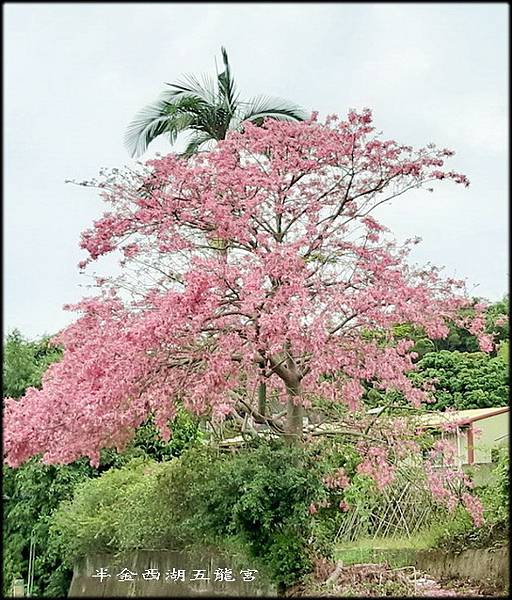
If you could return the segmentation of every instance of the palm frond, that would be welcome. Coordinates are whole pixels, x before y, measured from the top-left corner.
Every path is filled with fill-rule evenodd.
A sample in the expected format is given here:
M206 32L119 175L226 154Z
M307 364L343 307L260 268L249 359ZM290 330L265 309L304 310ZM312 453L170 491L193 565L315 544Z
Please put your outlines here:
M171 144L175 142L178 134L190 128L193 124L196 118L194 114L181 111L169 116L168 128L168 132Z
M226 104L229 109L234 112L237 99L236 86L230 68L227 52L225 48L221 46L221 50L224 66L224 70L218 77L218 85L220 98L222 102Z
M144 153L150 143L161 134L168 133L171 144L175 142L179 133L188 129L197 132L187 145L185 152L189 155L197 150L209 140L217 140L224 139L229 129L239 129L243 121L250 121L257 125L261 125L266 117L278 120L299 121L308 118L306 112L298 106L277 98L259 96L248 102L240 103L226 49L221 47L224 70L215 79L204 75L201 80L193 75L188 75L175 84L167 83L168 88L157 101L142 109L134 118L128 127L125 136L125 144L132 156L139 156Z
M165 91L169 98L173 98L178 97L182 98L187 97L191 97L200 100L206 104L215 104L217 99L215 87L213 80L209 75L202 75L202 83L194 74L184 75L181 81L174 83L165 83L172 89Z
M293 104L281 99L264 96L257 96L247 103L241 103L241 109L239 113L239 122L250 121L257 125L261 125L265 118L272 118L277 120L292 121L304 121L308 116L305 110L297 105Z
M181 154L182 157L188 158L200 151L201 146L202 146L212 141L212 137L208 133L202 132L198 132L193 135L189 141L185 149Z
M174 102L168 100L164 93L158 100L139 111L129 125L126 131L124 141L126 146L132 157L137 157L144 153L148 146L155 138L164 133L169 133L171 143L175 142L177 134L190 126L193 120L194 107L190 99L179 99Z
M208 134L212 139L217 140L224 139L228 130L230 129L230 124L233 116L230 110L226 107L222 105L203 105L196 115L193 123L190 128L194 130L203 132Z
M163 100L159 100L149 105L148 105L138 112L127 128L124 139L124 143L132 157L138 157L144 152L151 141L161 134L166 132L168 128L168 115L166 111L166 102Z

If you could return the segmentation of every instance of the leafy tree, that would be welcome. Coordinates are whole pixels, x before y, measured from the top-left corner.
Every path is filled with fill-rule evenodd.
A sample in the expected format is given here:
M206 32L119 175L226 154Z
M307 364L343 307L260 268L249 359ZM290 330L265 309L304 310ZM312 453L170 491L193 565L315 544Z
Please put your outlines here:
M480 350L478 342L474 335L460 327L450 323L449 331L449 335L444 339L434 341L432 346L430 347L431 351L455 351L467 353L477 352Z
M64 597L68 591L72 573L69 567L64 566L61 555L55 550L54 541L49 534L49 523L53 513L61 501L71 498L76 484L93 476L94 470L84 459L65 466L57 466L43 465L39 460L34 458L18 469L4 468L3 479L4 510L3 531L4 562L3 567L4 595L8 597L13 578L23 577L27 581L30 542L32 538L35 545L34 584L32 595L38 597L43 596Z
M456 351L451 352L444 350L439 352L429 352L417 363L418 371L411 373L410 377L418 385L427 381L434 380L436 402L429 405L429 409L436 410L442 410L449 407L460 410L467 409L483 408L508 405L508 364L500 357L491 358L488 354L480 352L464 353Z
M509 299L507 294L503 299L490 305L486 311L487 317L487 330L494 335L495 339L498 344L509 339Z
M443 350L465 352L480 352L479 342L476 335L456 322L448 320L447 324L449 331L447 337L434 339L429 337L423 328L418 328L409 323L400 324L394 327L394 337L414 340L415 344L412 350L421 357L430 352L437 352ZM509 339L508 310L508 295L501 300L488 305L485 303L485 313L481 317L485 323L485 333L493 337L495 347L491 354L496 355L501 343ZM482 305L483 299L473 298L470 306L466 307L460 311L460 316L476 316L478 310L473 307ZM374 337L377 332L370 332Z
M169 134L170 143L174 143L179 133L186 131L193 133L182 156L190 156L220 140L224 139L230 130L242 130L244 120L260 126L266 118L280 120L303 121L307 115L300 107L278 99L259 96L248 102L240 101L225 48L221 48L224 70L217 78L217 87L210 78L205 77L202 84L195 76L188 76L185 81L177 84L168 84L171 89L164 93L159 100L143 109L136 117L129 127L126 134L126 144L133 156L142 154L153 139L163 134ZM266 411L267 396L265 382L260 382L259 387L259 413L264 415ZM209 241L210 246L227 254L227 245L224 240L214 239ZM152 187L142 186L141 193L151 193Z
M34 588L32 592L36 596L44 594L59 596L65 595L69 586L71 572L63 566L60 559L48 545L48 519L61 500L70 497L76 483L92 475L92 468L83 460L65 467L42 465L38 459L33 459L18 469L4 467L3 478L4 518L3 523L4 557L3 575L5 596L9 595L13 578L20 577L26 578L31 537L35 543ZM40 388L43 374L50 364L59 360L62 355L61 349L50 344L48 336L34 341L27 340L17 329L7 335L3 347L3 397L22 397L28 387Z
M44 337L36 341L30 341L24 338L16 328L6 336L3 347L3 397L21 398L28 387L40 387L42 376L50 364L60 359L62 355L62 350L51 344L49 336Z
M266 117L278 120L302 121L306 118L305 112L297 106L278 99L262 96L258 96L248 102L241 102L231 70L226 49L221 49L224 70L217 76L216 85L209 77L204 77L202 83L192 74L179 83L167 84L170 89L163 93L158 101L144 108L134 119L126 132L126 144L132 156L142 154L153 140L160 135L167 134L173 144L180 132L189 131L192 135L184 152L184 156L190 156L214 141L224 140L229 130L240 129L245 120L260 126Z

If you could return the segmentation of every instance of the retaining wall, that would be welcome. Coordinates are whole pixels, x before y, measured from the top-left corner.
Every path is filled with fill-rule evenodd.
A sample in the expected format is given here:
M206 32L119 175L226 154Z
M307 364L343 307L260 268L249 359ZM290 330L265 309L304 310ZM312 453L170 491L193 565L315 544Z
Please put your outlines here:
M262 596L273 597L277 596L276 590L262 573L254 573L254 581L244 581L240 571L255 568L251 564L228 559L224 556L209 552L203 556L193 556L184 552L139 550L121 555L100 554L87 557L75 566L68 597L175 597L220 596L249 597ZM509 547L502 547L496 549L466 550L458 554L436 550L414 550L410 549L394 550L374 548L370 553L372 562L387 562L393 566L411 565L437 579L446 578L468 578L476 582L486 583L506 590L509 580ZM214 575L217 568L232 569L234 581L215 581ZM174 569L186 571L186 582L166 580L166 573ZM194 570L207 570L209 581L191 581ZM138 575L132 581L119 581L118 576L125 569ZM151 569L157 570L160 574L158 579L144 579L142 574ZM103 569L108 569L109 576L102 579L95 577Z
M396 550L375 548L369 552L371 562L387 562L392 566L400 567L410 565L438 579L445 578L453 578L470 579L476 582L490 584L504 589L508 586L509 578L509 548L506 546L493 549L468 549L458 553L433 550L396 549Z
M239 571L256 568L248 561L229 560L222 556L210 553L206 556L192 555L183 552L140 550L121 555L99 554L87 557L75 565L72 581L67 597L169 597L224 596L247 597L276 595L274 588L261 573L253 573L254 581L245 581ZM232 569L232 575L235 581L215 581L215 569ZM185 581L172 581L169 577L166 581L166 573L174 570L185 570ZM191 581L190 578L197 576L196 570L206 570L209 581L201 580ZM132 580L119 580L118 576L125 569L136 574ZM159 579L149 579L148 569L159 571ZM97 577L103 568L108 570L102 572L106 577Z

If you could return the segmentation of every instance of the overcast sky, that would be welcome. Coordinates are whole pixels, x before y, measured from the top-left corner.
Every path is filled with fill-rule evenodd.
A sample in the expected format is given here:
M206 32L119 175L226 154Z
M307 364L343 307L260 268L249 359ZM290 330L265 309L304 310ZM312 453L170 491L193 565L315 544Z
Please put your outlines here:
M259 93L287 98L310 110L345 115L349 108L371 107L378 130L402 143L421 145L431 142L457 151L449 165L470 177L471 187L440 184L434 194L424 192L402 197L380 212L380 218L401 239L418 235L424 239L415 252L414 261L444 265L446 275L466 278L473 293L495 301L507 292L508 190L508 4L483 4L209 4L24 4L6 3L4 13L4 332L16 327L29 337L56 332L76 317L62 310L63 304L80 300L88 279L78 274L77 263L86 256L78 247L80 232L100 216L104 208L93 190L63 183L68 179L94 178L101 167L118 167L132 162L123 145L124 130L135 113L161 93L165 82L177 81L182 73L213 73L220 46L226 45L239 87L246 98ZM143 158L170 149L163 139L152 144Z

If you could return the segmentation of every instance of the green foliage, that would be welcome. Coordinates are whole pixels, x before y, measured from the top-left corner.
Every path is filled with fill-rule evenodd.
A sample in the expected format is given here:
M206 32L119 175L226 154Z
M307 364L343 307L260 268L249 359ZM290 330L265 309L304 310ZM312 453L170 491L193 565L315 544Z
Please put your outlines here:
M194 444L202 438L202 433L199 427L199 420L183 410L179 410L176 417L171 426L172 432L172 436L168 442L163 441L151 418L138 428L131 446L144 454L151 457L158 461L168 460L174 457L180 456L184 450Z
M231 550L237 548L250 557L280 586L290 585L310 570L314 554L320 551L315 519L308 512L309 504L326 496L321 476L330 465L319 462L318 455L304 448L294 448L277 443L260 443L233 454L223 454L210 447L198 446L185 451L180 457L160 464L147 459L135 459L120 469L113 469L94 480L89 480L78 486L73 501L64 503L54 515L52 534L61 540L61 552L72 560L94 551L118 552L138 548L169 548L193 551L203 547L212 547Z
M298 579L308 571L311 564L307 545L312 523L308 513L308 506L317 497L321 487L318 475L302 449L288 447L277 444L263 444L231 456L222 457L217 464L215 474L205 485L203 493L203 512L199 515L205 532L215 536L218 542L225 536L236 536L243 542L251 556L261 561L270 571L275 582L287 585Z
M187 503L188 499L193 498L195 490L193 477L188 477L180 459L159 463L147 457L138 457L132 459L120 468L111 469L95 479L90 479L77 486L72 501L62 503L54 515L51 532L60 539L62 552L70 565L78 558L94 552L115 552L140 548L165 548L182 549L188 539L184 540L182 534L186 529L182 527L188 515L193 513L193 505ZM186 480L180 485L180 477ZM195 463L200 468L200 460Z
M128 501L121 491L129 488L130 479L127 475L135 464L144 463L152 457L158 460L179 456L186 447L195 443L199 436L197 422L185 413L179 413L174 425L174 435L168 443L161 442L154 427L149 421L137 432L136 439L124 453L120 454L113 450L102 450L99 468L93 469L85 458L64 466L43 465L36 457L16 470L4 466L4 496L8 497L4 522L4 534L5 550L4 570L5 594L14 577L27 577L29 548L31 535L35 536L36 552L34 593L57 597L66 595L71 580L73 559L81 554L83 539L78 537L64 547L58 531L50 526L54 512L62 502L70 501L75 491L90 484L92 490L102 478L97 477L103 473L106 478L106 487L101 487L101 505L108 504L109 508L105 513L97 512L104 524L100 526L96 518L89 522L92 540L85 533L85 540L92 543L86 549L92 552L104 548L106 552L110 547L138 547L135 543L139 535L139 528L145 528L145 541L151 545L151 533L154 523L148 510L153 510L155 515L161 515L162 505L157 503L152 509L148 503L140 503L155 490L147 487L152 480L150 475L144 474L144 486L134 487L132 500ZM119 532L120 543L115 536L105 541L109 534L110 515L114 515L116 503L123 506L123 510L131 510L130 519L126 522L132 526ZM108 492L110 482L113 490Z
M118 469L135 457L152 457L158 460L169 459L180 455L186 447L194 444L200 437L198 421L181 410L172 426L173 434L169 442L163 442L153 424L150 420L138 429L133 441L123 454L111 449L102 450L99 468L93 469L85 459L63 466L43 465L37 457L17 469L4 466L3 479L3 492L5 507L3 527L4 543L4 595L8 595L12 579L22 577L27 581L29 551L31 536L35 543L34 595L42 595L52 597L64 597L67 593L71 579L71 562L63 560L61 542L50 527L53 514L60 502L71 499L76 486L114 467ZM4 397L20 398L28 387L40 387L43 374L50 364L60 359L62 354L61 350L51 345L47 337L34 341L28 341L16 329L4 340L3 391Z
M86 480L76 487L73 501L63 502L52 518L51 532L54 539L58 539L68 566L72 566L74 559L89 553L104 552L112 552L126 548L140 548L142 543L151 545L150 541L159 535L156 522L165 523L164 507L155 503L156 472L161 465L148 459L136 458L119 469L111 469L100 477Z
M495 337L495 341L498 343L509 339L509 325L508 321L509 309L509 299L507 294L503 299L490 305L487 311L486 329L488 333L492 333Z
M509 342L507 339L506 341L502 341L499 346L497 353L497 356L508 365L509 361Z
M281 590L293 584L299 580L311 570L312 566L311 555L308 550L307 541L303 535L304 532L300 530L295 526L289 524L282 529L279 529L273 536L264 555L257 557L269 568L272 578L278 585Z
M498 448L499 459L494 470L495 479L490 485L482 487L477 491L484 508L484 524L476 528L466 510L459 507L453 516L447 517L441 526L436 529L432 544L433 546L459 552L467 548L486 548L507 543L509 535L509 487L510 481L508 448Z
M416 385L434 378L436 390L435 394L436 402L428 406L432 410L440 410L450 407L457 409L466 409L505 406L508 402L508 367L501 357L492 358L487 354L480 352L465 353L457 352L442 351L427 353L418 363L418 370L409 375Z
M496 466L494 469L495 481L490 485L484 488L481 493L482 501L485 508L485 517L489 527L495 533L504 537L508 537L509 499L510 480L508 447L501 447L496 449L496 453L498 458Z
M311 558L306 539L311 535L313 523L308 514L308 506L317 497L321 487L319 477L304 450L299 448L291 448L276 442L270 444L262 443L234 454L213 456L209 454L210 462L206 466L207 477L194 482L194 513L186 520L190 531L194 531L196 543L208 543L222 546L225 540L237 540L249 555L266 569L273 581L281 585L289 585L310 570Z
M465 509L460 506L451 514L447 514L440 524L434 526L431 533L431 543L434 548L438 548L449 551L460 552L470 546L470 537L475 535L476 530L473 526L471 518Z
M408 375L416 386L431 379L436 379L435 403L428 405L428 410L443 410L448 407L458 409L483 408L506 405L508 401L508 339L509 335L508 316L508 296L503 299L490 305L486 312L486 332L493 335L497 348L489 354L481 352L476 337L453 323L448 323L449 333L446 339L438 340L430 340L423 329L407 323L395 325L392 331L394 339L412 339L415 343L411 351L417 353L416 365L417 369ZM394 390L376 390L367 384L364 397L365 405L370 408L391 404L395 406L408 405L402 395ZM385 332L370 331L366 334L369 339L381 340L383 344L388 343ZM469 314L473 313L474 309L470 308L462 312Z
M8 595L8 591L13 578L23 577L27 580L29 548L32 535L35 543L34 595L65 595L69 586L71 572L63 566L49 534L49 523L51 515L62 499L70 498L77 483L91 476L93 470L84 459L71 466L53 466L43 465L35 458L19 469L4 468L3 478L4 512L3 528L4 544L4 595Z
M3 573L4 583L3 595L8 595L12 580L21 577L27 578L30 538L34 539L35 545L34 596L53 591L57 595L66 595L71 575L65 570L52 548L48 547L48 519L62 498L70 497L77 482L90 475L91 469L83 460L72 467L52 467L42 464L35 458L18 470L3 466L3 496L5 504L3 525L4 555ZM59 360L62 353L60 349L50 344L48 337L33 341L25 339L17 329L7 335L3 345L3 397L20 398L28 387L40 387L43 374L50 364Z
M317 497L318 512L312 517L313 537L316 551L318 555L329 558L332 554L334 548L333 544L341 527L350 514L341 510L339 506L341 501L348 503L352 511L360 502L364 502L372 496L367 491L372 487L368 478L357 474L356 468L360 461L360 457L355 450L353 443L342 436L333 436L333 438L321 438L310 447L309 452L311 460L315 461L322 477L333 472L342 467L351 481L350 487L346 490L321 488Z
M509 313L508 302L508 295L501 300L496 302L488 306L486 310L486 333L493 335L495 342L499 344L501 341L509 339L509 327L507 318ZM450 332L446 339L439 340L435 340L435 350L439 351L443 350L465 352L479 352L479 346L476 337L467 331L451 323L449 324ZM471 315L475 311L470 308L462 311L463 314ZM473 298L475 303L481 300L477 298ZM501 323L502 317L505 317L505 322Z
M418 356L420 358L429 352L436 351L436 343L432 340L428 338L426 333L423 328L409 323L405 323L403 324L395 325L393 328L393 335L396 340L405 339L413 340L416 344L411 348L411 352L415 352Z
M3 345L3 397L21 398L28 387L40 387L42 376L50 364L59 360L62 355L61 349L50 344L48 336L36 341L29 341L16 329L7 335Z
M409 339L415 341L415 346L411 349L421 358L430 352L450 351L467 352L471 353L480 351L477 338L468 331L451 322L447 323L449 330L447 338L433 340L429 338L423 329L406 323L393 326L393 336L397 339ZM502 299L492 304L486 309L486 333L492 334L497 345L509 338L508 312L508 295ZM462 315L474 315L474 309L468 308L461 311ZM479 298L475 298L474 303L478 302Z

